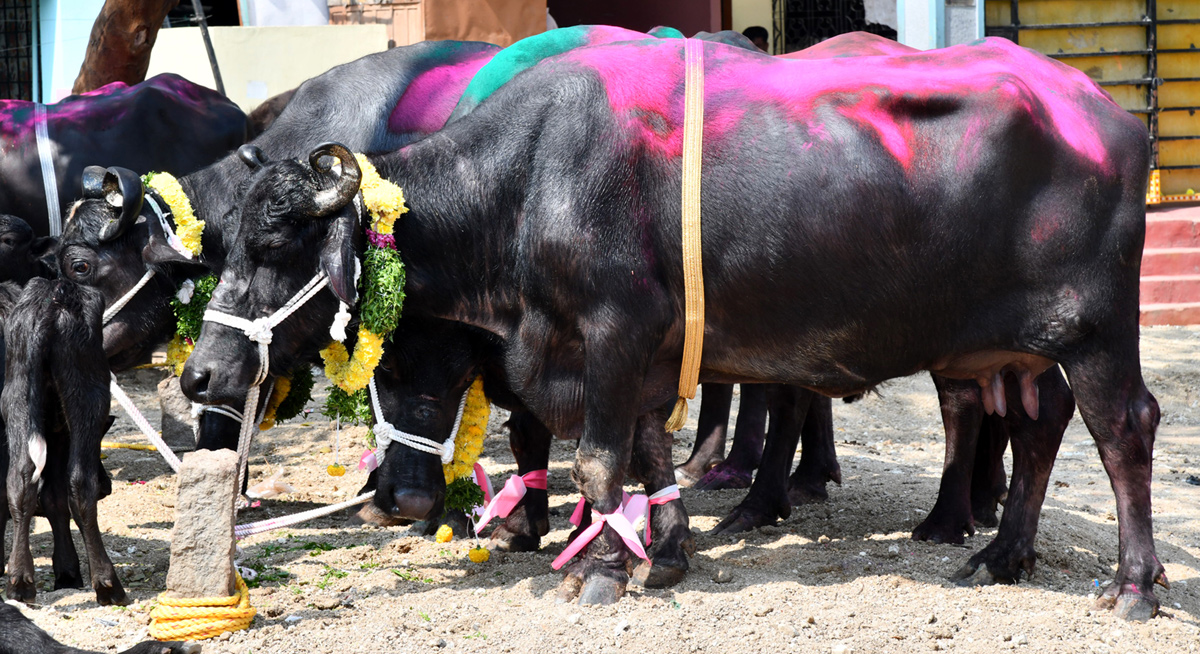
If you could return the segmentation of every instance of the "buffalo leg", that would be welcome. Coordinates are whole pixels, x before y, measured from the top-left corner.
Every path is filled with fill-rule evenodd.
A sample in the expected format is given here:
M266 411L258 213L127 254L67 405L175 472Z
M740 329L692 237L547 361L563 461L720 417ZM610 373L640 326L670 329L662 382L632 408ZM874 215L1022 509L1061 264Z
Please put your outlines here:
M30 533L33 519L37 506L37 492L33 480L34 464L28 453L27 444L18 438L9 438L10 462L6 481L9 509L14 525L14 538L8 562L6 591L9 599L29 603L33 602L36 597L33 560L30 547Z
M996 537L953 575L953 579L966 582L1015 583L1024 575L1032 575L1036 559L1034 547L1040 513L1054 461L1065 430L1074 410L1074 401L1062 375L1056 365L1037 378L1040 415L1038 420L1032 420L1025 414L1021 401L1020 387L1014 375L1005 375L1008 412L1002 421L1011 441L1013 454L1013 475L1009 493Z
M787 494L792 506L825 501L828 497L825 484L831 481L841 485L841 475L835 452L832 413L832 403L830 399L815 393L806 393L810 399L809 407L804 419L801 431L801 456L799 464L789 479Z
M695 486L697 490L712 490L748 488L751 484L754 472L759 466L762 459L768 411L768 384L742 384L741 396L733 443L729 456L721 463L709 470Z
M1156 556L1152 527L1151 492L1151 462L1155 434L1160 418L1159 404L1145 386L1140 373L1135 332L1127 350L1119 353L1096 352L1080 361L1065 365L1082 416L1095 440L1115 494L1119 529L1119 566L1114 580L1098 601L1102 606L1113 607L1117 616L1132 620L1146 620L1157 614L1159 602L1153 591L1153 583L1168 586L1164 568ZM1006 510L1013 500L1011 488Z
M524 496L502 524L492 533L491 541L499 549L510 551L536 551L540 546L540 538L549 532L547 490L528 488ZM550 449L553 437L548 429L528 411L514 411L506 424L510 435L510 446L518 466L518 474L523 475L532 471L547 469Z
M702 401L698 421L695 444L688 460L675 468L676 481L680 486L687 487L693 486L706 473L724 460L724 456L732 397L733 384L706 383L702 385Z
M720 523L712 530L713 534L732 534L775 523L778 519L787 518L791 513L791 504L787 492L788 476L801 435L801 429L812 401L813 392L797 387L771 384L768 393L769 405L773 408L760 470L745 499Z
M695 552L694 539L690 530L689 517L681 499L675 499L663 504L650 507L650 533L652 538L650 556L652 564L643 562L635 569L634 580L648 588L663 588L672 586L682 581L689 567L688 555ZM631 463L631 473L643 483L646 494L651 495L675 483L671 468L672 435L666 432L661 421L654 416L644 416L638 423Z
M78 556L70 530L71 514L69 500L68 474L65 457L57 456L48 463L47 478L43 486L39 498L42 511L49 521L53 537L52 565L54 576L54 589L73 588L84 588Z
M995 527L1000 523L997 514L998 506L1004 502L1007 492L1007 477L1004 467L1003 456L1008 446L1008 437L1001 418L997 416L990 416L984 419L976 449L975 462L971 482L971 512L974 523L987 527Z
M971 513L970 492L979 434L985 418L980 386L975 381L951 379L931 374L938 393L946 437L946 450L941 484L936 502L926 519L913 530L912 539L917 540L960 544L964 542L964 533L974 535L975 531Z

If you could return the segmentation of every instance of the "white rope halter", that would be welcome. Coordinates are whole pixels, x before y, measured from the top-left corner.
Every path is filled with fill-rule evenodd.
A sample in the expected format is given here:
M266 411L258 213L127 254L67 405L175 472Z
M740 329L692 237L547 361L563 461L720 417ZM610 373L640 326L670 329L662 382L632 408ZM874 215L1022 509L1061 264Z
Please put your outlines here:
M145 198L156 215L164 231L171 248L190 259L194 257L193 253L184 246L176 234L172 225L167 219L168 212L164 212L152 195L146 194ZM128 291L104 311L102 318L102 325L107 325L151 280L155 275L155 271L148 268L139 281Z
M370 400L375 418L375 424L372 429L376 440L377 460L382 461L386 455L387 450L392 442L400 444L422 452L438 455L443 465L449 464L453 459L455 452L455 439L461 424L466 400L466 393L460 403L454 425L447 439L443 442L438 442L431 439L399 430L386 419L381 409L373 375L369 383Z

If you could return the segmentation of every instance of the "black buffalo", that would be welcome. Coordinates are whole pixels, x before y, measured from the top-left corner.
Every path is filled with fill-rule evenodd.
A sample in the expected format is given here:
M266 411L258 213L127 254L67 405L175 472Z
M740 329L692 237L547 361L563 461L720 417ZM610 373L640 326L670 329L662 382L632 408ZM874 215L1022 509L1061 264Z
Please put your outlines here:
M81 195L81 175L85 166L104 163L140 171L163 170L179 175L190 173L228 153L246 141L246 116L234 103L215 92L172 74L161 74L131 87L118 81L85 94L71 96L46 107L45 119L52 148L55 179L59 202L63 209ZM38 235L49 234L46 198L35 133L39 119L35 111L35 103L17 100L0 100L0 195L0 213L14 214L26 220Z
M93 654L87 651L67 646L57 641L27 618L15 607L5 604L0 604L0 654ZM180 642L162 642L146 641L121 652L120 654L200 654L201 646L197 644L187 644Z
M27 222L15 216L0 214L0 282L7 281L23 284L33 277L47 277L54 276L54 270L47 260L56 244L56 239L48 236L36 236Z
M705 43L704 256L708 308L702 381L788 382L840 397L922 369L978 382L986 411L1035 416L1054 384L1035 384L1036 376L1060 362L1113 482L1121 527L1120 567L1105 597L1124 617L1149 618L1159 607L1151 585L1167 580L1153 549L1149 492L1150 459L1159 406L1142 382L1137 354L1138 276L1144 233L1149 146L1145 128L1080 72L997 38L940 51L876 59L857 68L853 59L786 61ZM433 137L372 161L382 174L404 187L411 209L395 229L409 269L407 312L473 324L504 340L507 378L517 396L555 433L581 436L573 477L601 514L616 510L640 425L660 424L675 399L683 336L679 204L684 42L648 41L581 49L540 63L497 92L475 112ZM349 253L321 244L354 223L359 174L343 147L319 148L342 159L342 173L290 160L267 165L251 179L223 279L209 307L252 317L272 312L322 268L333 273L333 291L350 300ZM1021 431L1011 442L1018 467L1041 461L1009 490L1009 501L1035 510L1004 515L996 541L970 561L1000 578L1017 577L1031 555L1038 510L1057 443L1039 443ZM243 394L262 362L242 333L208 322L183 378L185 392L199 401L220 401ZM569 572L585 599L612 600L625 588L627 551L607 528ZM285 371L335 314L336 295L326 292L277 330L269 367Z

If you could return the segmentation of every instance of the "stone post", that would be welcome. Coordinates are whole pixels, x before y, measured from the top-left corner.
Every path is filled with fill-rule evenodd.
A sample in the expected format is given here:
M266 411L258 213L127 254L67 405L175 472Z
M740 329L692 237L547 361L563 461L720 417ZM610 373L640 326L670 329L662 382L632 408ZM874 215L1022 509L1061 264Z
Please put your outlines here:
M196 439L191 412L192 404L182 392L178 377L171 376L157 385L161 411L161 432L165 443L176 453L190 452L196 448Z
M232 596L236 591L236 574L234 566L235 545L234 530L238 454L229 450L202 450L184 455L178 476L179 484L175 524L172 531L170 547L170 564L166 580L166 588L170 596L187 598Z

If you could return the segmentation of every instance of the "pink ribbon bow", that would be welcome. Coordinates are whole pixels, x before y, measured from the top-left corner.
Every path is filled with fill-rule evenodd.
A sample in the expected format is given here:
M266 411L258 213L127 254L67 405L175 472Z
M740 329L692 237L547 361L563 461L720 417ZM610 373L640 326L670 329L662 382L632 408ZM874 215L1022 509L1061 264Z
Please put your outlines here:
M477 534L494 518L507 518L530 488L535 489L546 490L548 470L535 470L520 476L511 475L499 493L487 499L487 503L474 526ZM485 492L485 496L490 492L490 481Z
M678 485L671 485L649 496L645 519L645 526L644 533L646 546L650 545L652 541L651 534L651 525L650 506L662 505L676 499L680 499L680 494Z
M586 498L581 497L569 519L569 523L577 527L581 525L585 507L587 503ZM627 492L623 491L623 497L621 505L623 508L632 496Z
M367 470L368 473L374 471L378 466L377 458L374 450L365 450L360 459L358 466L358 470Z
M558 570L578 553L600 533L606 523L614 529L633 553L649 563L645 550L632 524L638 515L644 515L648 506L648 500L645 495L636 495L629 497L614 513L602 514L592 510L592 523L552 562L552 569Z
M476 462L473 469L473 476L476 483L483 492L485 497L485 504L491 501L493 494L493 488L489 478L481 464Z

